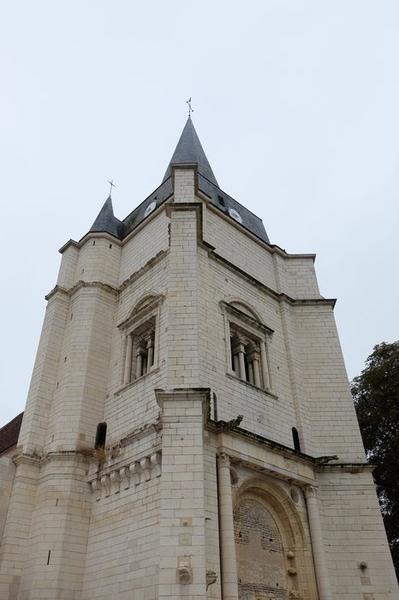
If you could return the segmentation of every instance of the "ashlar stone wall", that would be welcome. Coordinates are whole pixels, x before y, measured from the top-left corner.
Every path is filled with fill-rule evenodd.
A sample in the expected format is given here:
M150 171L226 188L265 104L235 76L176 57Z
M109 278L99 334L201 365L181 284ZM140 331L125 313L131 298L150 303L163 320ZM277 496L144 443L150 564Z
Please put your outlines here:
M15 474L2 467L6 484L1 515L5 521L0 548L0 597L10 600L85 600L110 597L120 600L202 599L233 600L271 597L308 600L398 600L398 592L370 472L366 465L333 316L333 302L319 296L312 255L291 255L256 238L216 208L197 190L195 169L176 167L173 174L176 195L155 211L123 243L107 234L89 234L80 241L65 244L57 285L50 295L14 464ZM231 367L230 319L267 339L262 360L268 361L259 386L239 379ZM148 371L126 379L130 328L144 307L157 307L151 312L156 360ZM107 422L106 446L94 448L98 423ZM298 430L301 452L294 450L293 427ZM14 481L7 508L7 488Z

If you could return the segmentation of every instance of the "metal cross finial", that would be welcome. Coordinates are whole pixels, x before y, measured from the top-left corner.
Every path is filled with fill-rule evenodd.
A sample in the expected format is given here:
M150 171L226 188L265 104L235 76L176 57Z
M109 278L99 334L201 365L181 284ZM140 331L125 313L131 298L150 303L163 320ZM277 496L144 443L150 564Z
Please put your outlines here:
M113 183L113 180L107 180L110 185L110 189L109 196L110 198L112 194L112 188L117 186Z
M191 118L191 113L195 111L194 110L191 105L191 97L185 102L187 103L189 108L188 111L188 117Z

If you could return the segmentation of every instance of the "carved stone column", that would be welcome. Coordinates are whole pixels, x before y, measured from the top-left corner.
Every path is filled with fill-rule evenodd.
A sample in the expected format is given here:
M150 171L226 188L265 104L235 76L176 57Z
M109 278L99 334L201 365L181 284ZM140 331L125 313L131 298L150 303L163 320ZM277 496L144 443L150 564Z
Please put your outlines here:
M250 383L254 383L257 387L261 387L260 369L259 360L260 362L259 350L255 347L252 351L249 357L252 370L253 377L253 381Z
M234 533L233 510L230 470L230 462L229 458L226 454L220 453L217 460L218 469L219 515L221 552L222 586L222 596L223 600L238 600L237 570Z
M154 348L152 336L152 332L147 340L147 372L150 370L153 364L153 354Z
M143 349L139 348L136 355L136 374L135 376L137 380L142 374L142 361L143 357L142 354L142 350Z
M261 367L263 378L263 384L266 389L270 388L269 374L266 348L266 344L264 340L260 340L260 345L261 363Z
M240 370L239 358L237 353L236 352L233 356L233 361L234 369L233 369L236 375L239 376Z
M239 375L241 379L245 381L246 379L245 358L245 349L244 345L241 341L238 345L239 368Z
M125 362L124 379L124 383L126 384L130 382L131 377L132 359L132 355L133 339L132 335L128 335L127 339L126 358Z
M253 360L254 381L254 382L257 387L261 387L260 371L259 364L259 358L257 353L256 353Z
M316 577L319 594L319 600L333 600L333 597L330 585L323 541L322 534L318 502L316 489L312 486L305 486L305 493L308 512L308 516L311 538Z

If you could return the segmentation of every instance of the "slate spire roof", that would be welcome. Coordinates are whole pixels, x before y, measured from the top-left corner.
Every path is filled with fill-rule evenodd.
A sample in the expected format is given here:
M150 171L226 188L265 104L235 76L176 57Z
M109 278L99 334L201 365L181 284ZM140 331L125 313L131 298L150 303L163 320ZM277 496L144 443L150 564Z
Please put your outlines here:
M164 181L171 176L172 166L176 165L197 164L198 172L209 180L213 184L218 186L218 184L208 160L203 149L193 124L191 117L189 116L181 135L163 180Z
M91 228L89 232L107 232L119 238L121 231L121 227L122 223L114 215L114 214L111 196L108 197L100 211Z
M172 166L193 165L197 166L197 175L198 191L205 195L209 202L225 215L239 223L250 232L267 243L270 243L261 219L255 215L220 188L195 130L191 117L189 117L184 127L162 182L160 186L155 190L122 221L116 218L113 211L111 196L108 197L93 224L89 232L108 233L122 240L139 225L156 209L173 196Z

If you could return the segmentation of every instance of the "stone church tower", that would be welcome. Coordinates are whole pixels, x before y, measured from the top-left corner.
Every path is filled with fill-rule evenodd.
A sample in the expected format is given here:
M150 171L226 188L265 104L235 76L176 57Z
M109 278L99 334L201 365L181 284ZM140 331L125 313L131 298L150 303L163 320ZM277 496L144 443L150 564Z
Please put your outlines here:
M57 284L50 293L30 389L17 445L1 456L0 565L0 599L5 600L205 600L399 600L398 589L372 479L371 469L366 463L333 316L334 301L321 297L314 272L314 254L290 254L270 242L260 219L221 190L189 118L160 187L122 221L115 218L109 197L89 232L78 242L70 240L61 248L62 260Z

